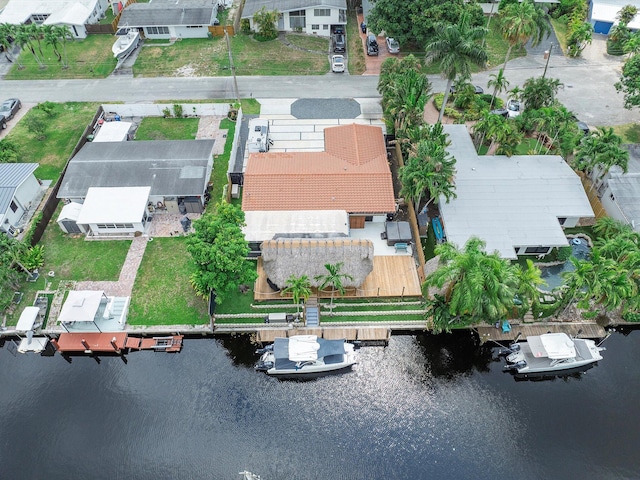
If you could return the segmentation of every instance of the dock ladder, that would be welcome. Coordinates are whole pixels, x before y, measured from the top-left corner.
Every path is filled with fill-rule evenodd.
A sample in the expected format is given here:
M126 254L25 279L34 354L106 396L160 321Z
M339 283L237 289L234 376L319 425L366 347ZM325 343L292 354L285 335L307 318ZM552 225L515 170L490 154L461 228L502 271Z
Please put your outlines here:
M318 306L318 301L317 297L310 297L307 301L305 305L305 321L307 327L319 326L320 322L320 314Z

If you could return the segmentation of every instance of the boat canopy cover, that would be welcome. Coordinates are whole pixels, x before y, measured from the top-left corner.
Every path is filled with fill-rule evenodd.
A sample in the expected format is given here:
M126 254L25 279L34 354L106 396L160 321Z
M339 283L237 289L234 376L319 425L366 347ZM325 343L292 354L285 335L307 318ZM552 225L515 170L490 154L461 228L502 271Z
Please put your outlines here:
M314 361L320 358L331 355L345 354L344 340L329 340L318 338L314 335L300 335L287 338L276 338L274 342L274 354L276 361L281 360L288 360L292 362Z
M16 326L16 331L21 332L27 332L32 330L40 311L39 307L33 306L28 306L22 312Z
M544 357L552 359L564 359L576 357L576 351L574 342L566 333L550 333L537 336L531 336L527 337L527 341L531 349L532 354L537 358Z

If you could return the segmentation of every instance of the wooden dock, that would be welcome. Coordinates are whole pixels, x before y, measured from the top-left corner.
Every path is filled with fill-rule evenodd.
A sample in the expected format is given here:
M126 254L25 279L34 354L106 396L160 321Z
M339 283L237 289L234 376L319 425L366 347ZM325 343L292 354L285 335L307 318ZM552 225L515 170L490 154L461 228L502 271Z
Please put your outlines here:
M128 352L132 350L150 350L168 352L178 352L182 349L183 335L172 335L168 336L147 338L143 337L131 336L124 332L113 332L101 333L93 332L71 333L61 333L57 339L52 339L51 342L60 353L79 353L94 354L107 353L120 355Z
M272 343L276 337L289 337L295 335L315 335L322 338L331 339L344 339L352 341L388 343L391 333L391 329L384 327L329 327L324 326L316 328L274 329L257 329L256 336L256 340L261 343Z
M532 324L526 323L511 325L511 331L505 333L499 328L487 326L475 327L482 344L491 341L502 343L513 341L520 332L522 341L529 336L541 335L547 333L565 333L571 336L576 336L580 330L580 338L600 339L606 337L607 334L605 329L596 323L592 322L579 323L575 322L552 322L542 324L538 323Z

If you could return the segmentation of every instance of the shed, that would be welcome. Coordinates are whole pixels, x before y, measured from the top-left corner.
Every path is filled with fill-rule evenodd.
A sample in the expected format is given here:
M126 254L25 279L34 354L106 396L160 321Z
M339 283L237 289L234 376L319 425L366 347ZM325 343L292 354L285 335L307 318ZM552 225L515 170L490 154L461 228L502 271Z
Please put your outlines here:
M114 121L112 122L103 122L94 137L93 142L119 142L129 140L129 132L133 124L130 122Z
M68 234L72 234L83 233L82 228L77 225L77 220L83 205L75 202L70 202L63 207L58 217L57 222L62 231Z

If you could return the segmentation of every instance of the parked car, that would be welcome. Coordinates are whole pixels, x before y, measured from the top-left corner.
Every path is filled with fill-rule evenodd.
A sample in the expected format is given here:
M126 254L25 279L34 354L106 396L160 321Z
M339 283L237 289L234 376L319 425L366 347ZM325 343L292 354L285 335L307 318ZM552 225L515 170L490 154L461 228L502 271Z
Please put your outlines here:
M333 55L331 58L331 68L332 72L337 73L343 73L345 70L344 56L342 55Z
M508 115L510 118L517 117L522 112L523 108L523 107L522 103L518 101L513 99L509 99L506 105L506 107L508 111Z
M344 53L346 50L346 42L345 35L343 34L335 34L333 37L333 52L338 53Z
M390 54L398 54L400 50L399 44L394 38L388 37L387 36L386 41L387 49Z
M482 94L484 93L484 89L481 87L476 85L475 87L474 85L475 93L476 94ZM456 85L452 85L450 88L450 93L455 94L457 86Z
M574 115L571 115L572 119L575 121L576 125L580 131L582 131L585 136L590 134L590 127L584 122L580 120Z
M509 116L509 110L505 108L498 108L500 109L495 109L490 111L490 114L499 115L505 118L508 118Z
M15 98L11 98L4 101L0 106L0 115L2 124L2 128L6 128L6 121L10 120L14 117L17 112L21 107L21 103L19 99Z
M375 36L371 34L369 36L368 34L366 41L367 55L372 56L377 56L379 52L379 49L377 41Z
M344 25L333 25L332 28L332 33L335 34L345 34L345 30Z

